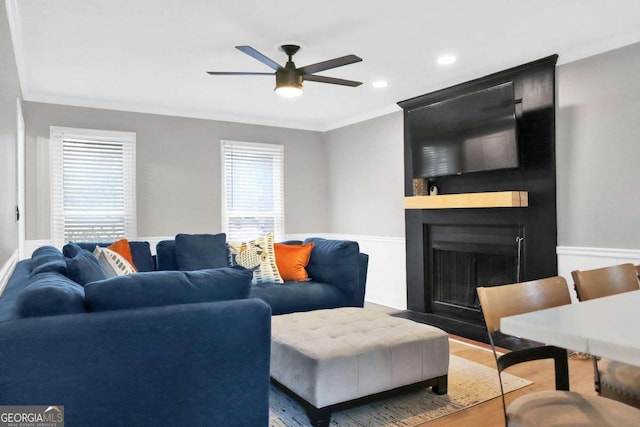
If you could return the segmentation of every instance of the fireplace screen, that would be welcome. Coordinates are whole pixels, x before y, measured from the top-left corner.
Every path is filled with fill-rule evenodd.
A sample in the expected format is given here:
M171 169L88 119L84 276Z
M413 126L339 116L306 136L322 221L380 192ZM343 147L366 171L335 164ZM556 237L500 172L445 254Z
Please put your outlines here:
M490 286L517 282L517 255L482 253L433 249L434 260L433 269L434 278L433 283L433 298L435 302L453 305L466 308L479 309L479 305L476 292L476 286Z
M427 258L425 264L430 266L430 275L426 277L430 288L424 293L430 297L428 304L433 312L463 318L467 316L480 317L480 308L476 292L477 286L493 286L518 282L518 239L523 233L519 226L482 226L436 225L429 228L429 246L425 252Z

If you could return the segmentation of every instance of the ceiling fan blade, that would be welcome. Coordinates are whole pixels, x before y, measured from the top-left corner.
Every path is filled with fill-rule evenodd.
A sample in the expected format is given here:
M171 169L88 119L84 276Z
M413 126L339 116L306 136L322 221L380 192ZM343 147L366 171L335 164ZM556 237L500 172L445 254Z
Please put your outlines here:
M263 63L273 69L277 70L281 68L279 64L272 60L253 48L249 46L236 46L237 49L259 61Z
M315 75L305 75L304 78L305 81L312 81L324 83L334 84L347 86L354 87L361 86L362 82L355 81L323 76Z
M302 74L306 76L310 74L338 67L362 61L362 59L354 54L345 56L305 66L298 69Z
M207 74L214 75L268 75L272 76L276 73L271 73L251 72L221 72L207 71Z

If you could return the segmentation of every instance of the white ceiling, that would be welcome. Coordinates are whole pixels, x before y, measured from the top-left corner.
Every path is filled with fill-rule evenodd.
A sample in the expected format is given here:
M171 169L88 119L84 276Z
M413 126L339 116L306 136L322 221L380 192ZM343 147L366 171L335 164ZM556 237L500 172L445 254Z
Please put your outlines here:
M327 0L315 2L284 0L6 0L24 99L32 101L243 122L324 131L397 110L396 102L557 53L560 64L640 41L640 0L399 0L395 1ZM354 88L305 81L304 94L297 99L284 99L273 93L274 76L209 76L204 71L244 71L271 72L271 69L233 47L248 44L283 65L287 57L275 48L284 41L300 41L304 48L293 58L298 67L353 53L364 61L318 74L365 82ZM437 65L436 58L444 53L456 54L458 61L450 66ZM384 78L390 84L384 89L372 88L371 81Z

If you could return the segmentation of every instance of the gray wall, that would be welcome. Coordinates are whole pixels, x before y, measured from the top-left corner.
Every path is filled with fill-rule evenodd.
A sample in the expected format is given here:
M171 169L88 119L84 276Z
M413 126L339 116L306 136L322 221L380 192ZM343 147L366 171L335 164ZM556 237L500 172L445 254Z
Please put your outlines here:
M556 126L558 221L558 245L573 246L630 249L640 249L640 199L637 195L640 181L640 43L557 67L557 93L558 105ZM404 236L403 188L403 137L402 114L399 112L328 132L325 137L329 148L328 178L330 206L330 227L332 232L380 236Z
M626 249L640 249L640 199L638 195L640 181L640 43L560 66L557 70L557 175L558 241L559 246L603 247Z
M327 132L325 138L328 146L329 160L328 168L330 223L331 232L390 237L403 237L405 233L404 228L404 197L403 118L402 111L387 115Z
M215 121L37 103L25 101L24 114L26 123L27 239L50 239L49 172L48 145L50 126L59 126L137 132L137 197L138 235L142 237L170 236L180 232L219 232L221 227L221 212L220 139L283 144L285 148L285 233L328 232L326 169L326 150L321 133L316 132Z
M401 111L327 132L321 133L220 122L42 104L25 102L25 118L27 125L27 239L49 239L48 156L46 148L50 125L133 131L138 133L138 229L141 236L170 235L180 231L218 230L220 226L219 140L224 138L260 142L279 142L285 144L286 170L287 233L327 232L345 234L404 237L403 184L403 129ZM636 193L640 177L640 80L640 43L631 46L559 66L557 70L558 245L640 249L640 229L637 225L640 203Z
M17 122L16 113L16 98L21 97L21 93L14 51L12 45L6 10L3 4L0 8L0 267L2 267L18 247L18 228L15 219L15 207L17 203L17 168L16 145Z

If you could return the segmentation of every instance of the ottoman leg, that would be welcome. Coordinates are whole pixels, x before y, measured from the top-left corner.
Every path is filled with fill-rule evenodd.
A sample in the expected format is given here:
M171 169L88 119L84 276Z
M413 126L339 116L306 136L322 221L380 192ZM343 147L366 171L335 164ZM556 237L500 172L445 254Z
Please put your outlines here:
M313 427L328 427L330 423L331 415L331 409L327 407L328 408L321 408L319 409L309 404L310 405L304 405L309 419Z
M448 375L444 375L442 376L437 378L436 380L436 384L432 386L432 390L435 394L440 395L446 394L448 389Z

